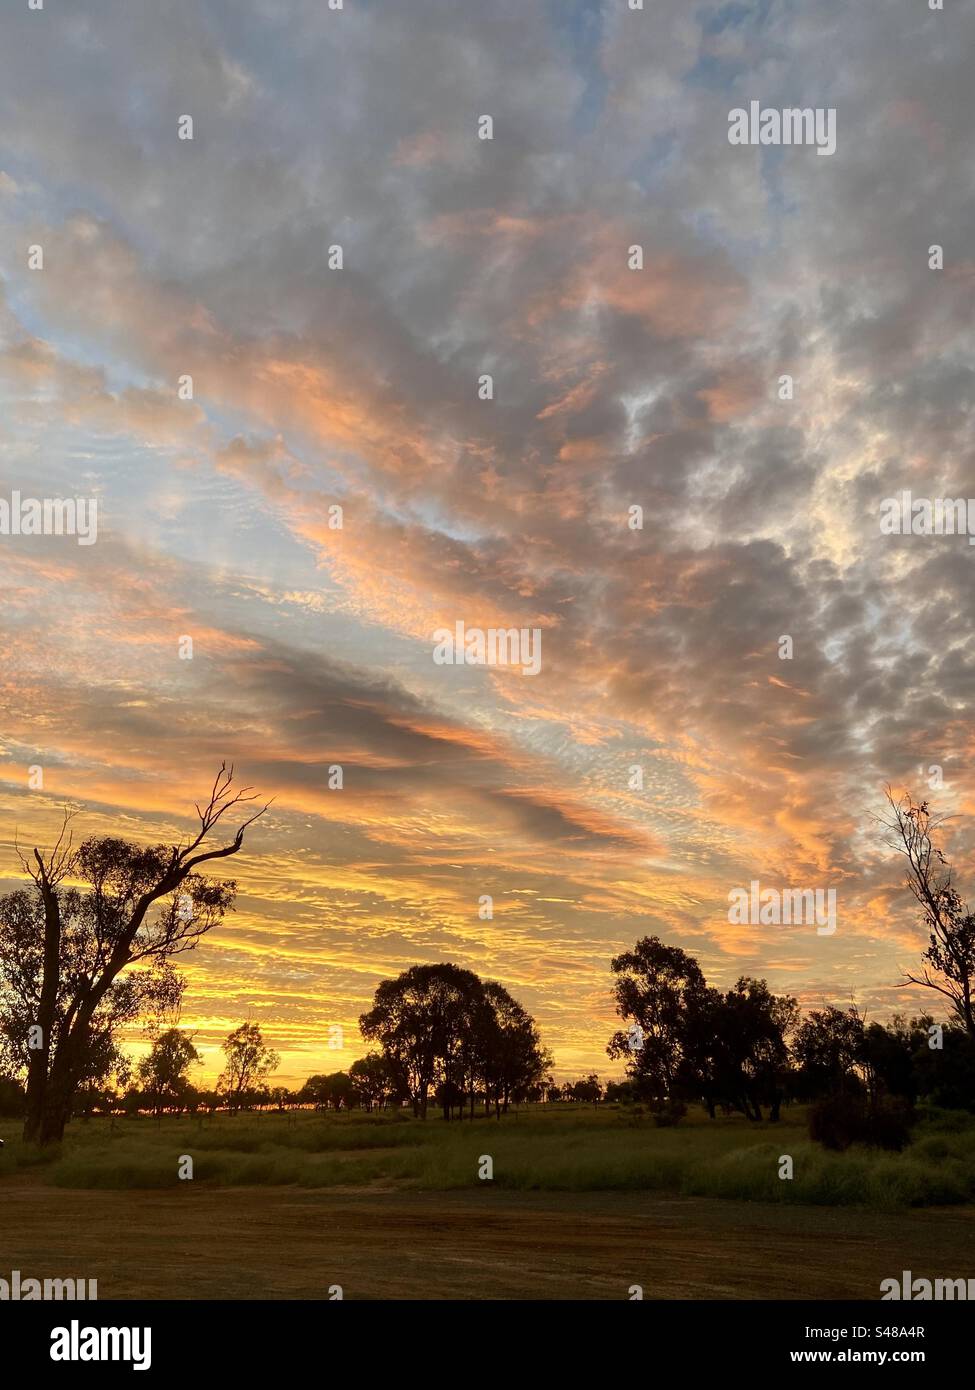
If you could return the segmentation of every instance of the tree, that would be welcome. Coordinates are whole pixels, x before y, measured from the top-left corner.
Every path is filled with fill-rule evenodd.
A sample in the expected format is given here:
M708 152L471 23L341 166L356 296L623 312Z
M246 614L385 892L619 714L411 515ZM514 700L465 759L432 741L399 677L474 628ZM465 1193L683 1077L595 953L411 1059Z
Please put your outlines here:
M915 1063L916 1054L927 1041L926 1025L932 1021L927 1019L913 1020L909 1025L903 1017L897 1014L887 1027L875 1021L865 1029L863 1055L867 1086L873 1101L883 1094L900 1097L913 1104L918 1094L918 1078Z
M279 1055L264 1043L259 1024L245 1022L230 1033L222 1045L226 1060L226 1066L218 1081L218 1088L231 1112L240 1109L242 1104L251 1103L258 1097L254 1094L277 1068L280 1062Z
M925 1028L925 1038L915 1054L915 1072L919 1094L938 1106L975 1112L975 1042L963 1027L956 1025L946 1027L943 1032L941 1049L932 1049ZM922 1024L930 1024L930 1020L921 1020Z
M476 1097L481 1091L485 1104L485 1114L490 1112L492 1085L497 1093L496 1105L500 1108L504 1082L506 1041L503 1030L502 1015L504 1011L502 996L512 1008L511 1019L519 1008L500 985L484 984L476 976L467 991L457 1022L458 1034L455 1054L452 1060L451 1083L440 1092L440 1104L447 1098L446 1113L455 1105L463 1118L465 1099L470 1119L474 1118Z
M705 1004L708 989L698 963L681 948L666 946L656 937L646 937L638 941L633 951L618 956L610 964L618 978L614 987L617 1012L624 1021L631 1020L630 1030L615 1032L606 1050L610 1058L626 1058L627 1070L638 1091L658 1107L678 1097L683 1090L697 1082L689 1021Z
M88 1120L94 1114L109 1114L117 1107L121 1098L120 1091L114 1087L90 1084L80 1088L76 1095L73 1112Z
M222 1098L216 1088L202 1089L198 1092L197 1099L197 1103L200 1108L205 1109L208 1114L212 1115L219 1107L222 1102Z
M223 764L204 809L196 808L200 828L187 843L146 847L113 837L91 838L73 850L67 812L55 848L20 860L33 885L0 898L0 1028L28 1079L24 1139L47 1144L61 1140L75 1094L102 1061L120 1025L165 1002L180 987L170 959L193 946L233 907L235 881L212 881L195 872L202 863L238 853L246 830L264 811L245 820L230 843L215 849L202 848L207 838L230 808L255 799L247 789L232 793L233 769ZM70 878L81 882L81 889L65 886Z
M149 1054L139 1062L136 1072L147 1105L157 1115L170 1108L183 1109L191 1089L187 1074L191 1065L199 1064L201 1059L189 1035L174 1026L155 1037Z
M603 1099L607 1103L617 1103L630 1104L634 1100L633 1083L627 1080L619 1082L610 1081L606 1083Z
M799 1077L800 1083L807 1096L813 1097L848 1092L860 1092L863 1086L858 1073L866 1059L863 1021L855 1006L845 1011L828 1004L823 1010L812 1012L797 1028L792 1049L800 1068Z
M919 1095L944 1108L975 1109L975 1042L956 1019L943 1028L929 1014L908 1020L902 1015L896 1015L887 1026L874 1022L866 1029L864 1050L866 1079L872 1103L885 1096L902 1100L912 1107Z
M907 885L921 908L922 921L928 932L928 946L921 957L927 964L920 977L907 973L902 986L919 985L939 993L949 1001L954 1014L971 1038L975 1039L975 916L964 903L954 885L951 866L931 838L945 825L946 817L933 817L928 801L915 802L908 793L896 800L888 787L887 798L892 816L883 823L892 836L886 841L907 859Z
M270 1087L262 1083L245 1089L241 1099L244 1108L250 1109L255 1107L260 1111L271 1105L271 1092Z
M394 980L382 982L376 992L373 1009L359 1018L360 1030L366 1041L378 1040L388 1061L413 1104L414 1114L425 1119L430 1091L441 1082L453 1082L460 1069L461 1032L471 996L482 988L475 974L449 963L413 966Z
M716 992L713 1011L714 1033L712 1046L703 1050L710 1055L698 1058L698 1066L705 1078L705 1093L712 1118L714 1097L743 1113L750 1120L762 1121L762 1105L770 1106L770 1120L778 1121L790 1056L785 1035L795 1027L798 1017L798 1002L790 996L777 997L769 991L766 981L740 977L733 989L722 996Z
M283 1113L286 1109L295 1103L295 1096L285 1087L281 1086L271 1087L270 1096L270 1103L276 1107L278 1111Z
M385 1058L380 1053L370 1053L350 1064L349 1075L359 1104L370 1110L375 1107L384 1108L391 1102L400 1098L400 1093L395 1076Z
M584 1078L577 1081L571 1085L570 1091L572 1099L584 1103L591 1103L595 1109L603 1096L603 1088L596 1073L590 1073Z
M340 1071L329 1075L320 1074L309 1077L299 1094L302 1103L314 1103L317 1110L327 1110L330 1106L336 1109L349 1108L356 1098L355 1086L349 1073Z
M493 1094L496 1114L507 1113L511 1099L521 1100L534 1085L539 1083L552 1063L552 1057L541 1046L535 1021L504 987L494 981L483 986L483 998L488 1010L480 1012L475 1025L481 1040L481 1073L485 1086L485 1104L487 1112ZM471 1096L471 1113L473 1113L473 1082Z
M788 1033L795 1027L799 1006L793 997L772 995L765 981L743 977L726 993L707 985L697 961L680 948L667 946L655 937L640 940L633 951L613 959L617 1011L631 1026L613 1035L607 1049L611 1057L626 1059L631 1095L649 1099L652 1108L676 1121L684 1112L684 1100L702 1099L713 1119L718 1104L737 1109L751 1120L762 1120L762 1105L769 1105L771 1119L778 1120L789 1071Z
M500 984L483 984L475 973L449 963L413 966L393 980L383 981L376 991L374 1007L358 1020L363 1038L378 1042L397 1091L411 1099L415 1115L426 1118L429 1093L435 1093L446 1120L467 1096L472 1114L478 1082L482 1082L487 1106L493 1100L498 1114L526 1088L537 1082L551 1061L539 1046L535 1023Z
M316 1110L323 1110L328 1108L329 1099L328 1078L323 1074L316 1074L309 1077L299 1091L299 1098L302 1104L313 1104Z

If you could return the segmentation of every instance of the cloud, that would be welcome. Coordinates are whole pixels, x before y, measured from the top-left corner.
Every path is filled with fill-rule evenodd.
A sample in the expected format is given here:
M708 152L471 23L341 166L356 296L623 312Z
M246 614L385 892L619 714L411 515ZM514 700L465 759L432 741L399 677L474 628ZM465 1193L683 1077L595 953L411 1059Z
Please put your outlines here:
M948 807L970 808L972 644L967 611L972 553L963 538L883 537L879 503L900 490L968 496L973 405L971 258L959 238L974 209L965 156L971 100L961 32L975 6L883 18L839 3L557 7L360 4L174 4L161 11L98 0L36 41L36 15L13 14L0 62L0 232L11 251L0 312L0 383L7 429L0 458L9 487L98 495L101 538L85 554L52 538L5 538L4 786L8 807L41 834L62 795L86 804L95 823L149 836L176 826L202 770L231 754L278 800L250 866L239 924L193 965L193 997L212 1034L256 1000L271 1000L300 1065L336 1008L350 1024L383 973L446 954L521 987L560 1051L598 1067L610 1018L605 962L651 929L693 948L716 978L770 971L778 988L884 1000L919 933L869 825L886 781L918 787L923 768L944 765ZM727 923L728 890L765 877L838 888L841 922L835 938L789 941ZM727 112L757 95L765 104L836 107L837 154L728 145ZM541 629L541 673L433 665L432 632L455 622ZM21 792L31 761L50 769L43 799ZM963 870L973 865L975 843L962 823L951 845ZM489 931L472 906L493 886L499 910ZM327 767L347 768L342 793L327 789ZM44 246L44 271L27 269L27 246ZM580 1011L573 979L598 980ZM928 269L930 245L944 245L945 271ZM194 116L194 141L177 140L181 114ZM180 636L194 636L193 662L178 659ZM493 116L494 140L477 139L481 115Z

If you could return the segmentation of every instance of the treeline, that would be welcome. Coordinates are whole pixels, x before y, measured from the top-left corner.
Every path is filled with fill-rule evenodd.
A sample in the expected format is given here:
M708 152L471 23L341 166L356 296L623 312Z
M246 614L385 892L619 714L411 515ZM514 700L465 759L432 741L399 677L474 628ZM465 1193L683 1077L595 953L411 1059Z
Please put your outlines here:
M312 1076L301 1090L295 1093L295 1102L302 1105L313 1104L320 1110L355 1108L360 1107L368 1110L409 1103L410 1097L398 1083L382 1054L373 1053L352 1064L348 1072ZM602 1083L595 1072L577 1080L558 1083L551 1075L543 1076L539 1072L534 1079L514 1088L508 1099L520 1103L580 1103L598 1105L601 1101L631 1099L633 1093L628 1083ZM432 1091L433 1103L442 1108L446 1092L441 1082ZM478 1085L475 1094L476 1101L490 1111L491 1104L486 1092ZM495 1094L493 1103L495 1113L504 1113L505 1101Z
M354 1062L347 1071L313 1075L298 1089L270 1085L269 1078L280 1062L255 1023L243 1023L224 1041L225 1068L213 1089L194 1087L189 1073L201 1060L190 1034L176 1026L153 1031L151 1048L135 1067L116 1048L110 1056L115 1085L106 1074L91 1077L74 1095L71 1114L83 1116L104 1113L173 1114L261 1109L371 1110L410 1105L415 1116L426 1118L431 1099L447 1119L474 1114L477 1105L500 1118L513 1102L542 1100L555 1083L548 1074L553 1059L541 1045L535 1021L503 986L449 963L416 966L377 987L373 1008L359 1019L362 1036L380 1047ZM24 1113L25 1089L11 1079L0 1090L0 1105L15 1115Z
M359 1019L362 1036L379 1048L342 1073L313 1077L297 1092L269 1085L278 1060L253 1023L244 1023L224 1041L225 1069L213 1091L195 1089L188 1074L199 1059L191 1037L173 1026L154 1033L150 1053L133 1071L117 1040L136 1020L177 1018L185 981L172 962L218 925L233 908L237 882L206 877L200 867L241 851L245 832L268 808L250 814L251 789L233 790L234 770L223 764L198 814L199 826L187 840L148 847L111 836L72 841L68 811L53 849L20 855L26 885L0 897L0 1080L0 1107L25 1110L24 1139L42 1144L59 1143L69 1117L104 1106L154 1110L407 1104L425 1119L431 1099L445 1114L504 1113L512 1101L558 1098L600 1102L595 1076L556 1089L535 1022L503 986L449 963L414 966L378 987L372 1008ZM930 1099L942 1105L973 1107L975 1066L975 916L962 899L935 838L942 823L926 802L889 794L888 844L902 854L926 939L921 972L904 981L934 991L952 1010L944 1026L927 1017L867 1025L855 1008L826 1007L801 1019L795 998L771 993L765 980L742 977L730 991L709 987L693 957L650 936L613 961L617 1010L628 1027L612 1036L608 1054L626 1062L627 1082L604 1094L645 1100L661 1120L678 1119L689 1100L700 1099L712 1116L720 1109L775 1121L785 1100L834 1098L855 1131L859 1106ZM244 809L245 818L225 844L216 844L227 815Z
M271 1108L283 1109L300 1101L286 1087L271 1087L267 1080L279 1065L279 1055L265 1043L259 1024L245 1022L230 1033L221 1046L226 1062L214 1088L197 1088L190 1079L190 1069L202 1061L190 1034L178 1027L150 1028L151 1048L135 1066L117 1047L112 1051L109 1069L79 1087L72 1099L71 1114L75 1116L115 1113L174 1114ZM0 1082L0 1106L7 1105L7 1114L23 1114L27 1092L15 1081Z
M891 1116L899 1105L906 1114L920 1098L944 1107L975 1109L975 1040L959 1019L940 1025L930 1017L867 1023L854 1005L844 1010L830 1005L802 1017L795 997L771 993L765 980L743 977L727 992L708 985L697 961L683 950L649 936L612 961L617 1012L627 1027L612 1035L607 1050L610 1057L626 1060L628 1097L645 1102L663 1123L679 1121L689 1102L701 1102L710 1114L739 1112L752 1121L778 1120L784 1101L830 1101L846 1129L863 1129L869 1117Z

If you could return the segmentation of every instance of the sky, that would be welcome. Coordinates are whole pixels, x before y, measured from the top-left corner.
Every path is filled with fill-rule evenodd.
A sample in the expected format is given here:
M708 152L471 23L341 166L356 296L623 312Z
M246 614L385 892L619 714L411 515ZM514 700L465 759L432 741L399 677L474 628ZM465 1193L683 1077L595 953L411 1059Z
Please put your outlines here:
M850 6L845 0L650 1L638 11L621 0L305 0L46 0L41 10L10 0L0 26L0 496L97 498L98 537L0 535L0 892L20 883L14 843L50 845L67 804L80 832L167 842L185 835L222 759L273 803L234 861L238 909L189 957L183 1019L215 1074L221 1038L245 1018L260 1022L289 1083L363 1055L356 1024L379 982L418 962L449 960L503 983L536 1017L560 1077L620 1074L604 1049L615 1024L610 959L647 934L689 950L715 985L757 974L812 1008L855 1001L873 1019L931 1004L931 995L895 987L926 942L877 825L885 784L933 799L963 883L973 880L972 580L975 552L964 536L884 535L878 520L884 498L974 496L975 167L971 157L973 0ZM837 931L729 922L729 892L751 884L837 891ZM761 106L835 109L836 151L729 143L729 111ZM434 632L456 625L539 630L542 666L437 664Z

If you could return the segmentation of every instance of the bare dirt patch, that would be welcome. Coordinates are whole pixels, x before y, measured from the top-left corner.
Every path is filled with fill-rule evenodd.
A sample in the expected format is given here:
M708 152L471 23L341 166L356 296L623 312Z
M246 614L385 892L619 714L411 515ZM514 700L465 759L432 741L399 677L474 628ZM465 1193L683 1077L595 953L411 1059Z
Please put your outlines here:
M878 1298L880 1280L907 1269L929 1277L975 1277L975 1212L965 1208L905 1212L894 1221L880 1213L620 1193L394 1192L251 1188L208 1188L188 1183L177 1192L62 1190L20 1181L3 1184L0 1218L0 1268L37 1276L98 1278L100 1298L327 1298L329 1285L341 1284L347 1299L627 1299L630 1284L642 1284L645 1298Z

